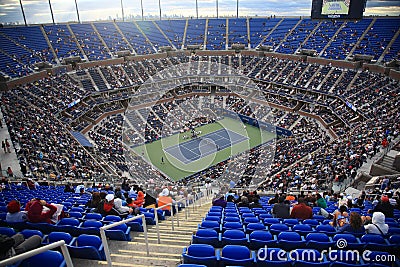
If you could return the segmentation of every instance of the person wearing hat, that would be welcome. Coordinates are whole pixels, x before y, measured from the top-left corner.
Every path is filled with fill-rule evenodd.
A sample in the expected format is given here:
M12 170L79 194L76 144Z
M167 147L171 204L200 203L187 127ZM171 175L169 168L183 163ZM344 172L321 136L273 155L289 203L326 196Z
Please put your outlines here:
M114 194L107 194L104 199L100 202L98 208L97 207L98 212L104 216L109 215L119 215L117 211L115 210L114 205Z
M23 222L27 221L27 214L25 211L21 211L21 206L19 201L17 200L11 200L7 205L7 211L6 218L6 222L11 223L19 222Z
M372 223L365 225L364 227L366 231L366 233L382 235L386 235L388 232L389 228L388 224L385 223L385 215L381 212L374 212L372 218Z
M394 206L391 205L389 201L389 197L387 195L383 195L381 198L381 200L375 207L372 211L372 213L377 212L381 212L388 218L393 218L394 216Z

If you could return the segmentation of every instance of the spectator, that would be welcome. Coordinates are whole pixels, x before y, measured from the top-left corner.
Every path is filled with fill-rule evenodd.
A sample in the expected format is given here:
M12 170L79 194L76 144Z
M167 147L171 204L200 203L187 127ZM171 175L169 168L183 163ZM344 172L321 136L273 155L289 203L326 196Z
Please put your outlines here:
M249 207L249 202L247 197L246 196L242 196L240 199L240 202L236 205L239 207Z
M304 219L308 219L312 218L313 215L312 208L306 205L304 198L299 198L298 203L292 209L290 216L290 218Z
M27 221L27 214L25 211L21 211L21 206L19 201L17 200L11 200L7 205L7 211L8 211L6 215L6 222L12 222L10 223L19 222L23 222Z
M68 182L65 187L64 190L64 192L74 192L74 189L72 185L70 185L72 184Z
M355 212L351 212L350 215L350 220L348 224L344 224L343 226L339 228L338 232L342 233L345 232L358 234L362 234L365 233L365 229L363 224L362 219L359 213Z
M327 208L327 204L325 200L321 195L322 194L317 193L319 194L316 194L316 202L318 207L325 209Z
M119 198L115 198L114 201L114 208L119 212L119 216L125 217L130 214L132 214L133 210L132 208L125 206L122 205L122 200Z
M44 200L34 199L31 200L31 201L26 204L25 210L27 213L28 221L33 223L37 223L44 222L51 224L54 222L51 220L53 216L57 211L57 207L53 205L49 204Z
M225 208L227 204L227 201L226 201L224 196L222 195L217 197L213 200L212 205L215 206L219 206Z
M339 210L335 211L332 221L329 223L334 227L339 228L343 226L348 223L349 223L348 216L348 210L346 206L345 205L341 205L339 208Z
M273 205L271 204L279 203L279 194L275 194L274 198L269 199L268 204Z
M366 231L366 233L382 235L386 235L388 233L389 227L386 223L385 225L385 215L381 212L374 212L372 218L372 223L368 224L364 226Z
M272 213L275 218L280 218L285 219L290 218L290 205L286 204L285 201L285 197L283 196L282 195L279 199L279 203L275 204L274 205L272 209Z
M8 177L14 177L13 172L10 166L7 168L7 173Z
M102 199L100 193L98 192L93 192L92 197L92 199L87 202L86 205L89 208L95 209L95 212L97 212L97 209Z
M114 207L114 194L107 194L105 198L106 199L101 200L99 204L97 209L99 213L100 213L104 216L109 215L119 215L119 213Z
M256 208L263 208L261 204L259 202L259 198L253 198L253 202L250 203L249 206L251 209Z
M394 206L391 205L389 201L389 197L385 195L384 194L381 198L381 200L375 207L372 211L372 213L378 212L382 212L385 216L385 217L392 218L394 217Z
M41 244L42 238L38 235L34 235L26 239L24 237L22 234L16 234L11 237L4 235L0 234L0 260L2 260L21 254L39 247Z

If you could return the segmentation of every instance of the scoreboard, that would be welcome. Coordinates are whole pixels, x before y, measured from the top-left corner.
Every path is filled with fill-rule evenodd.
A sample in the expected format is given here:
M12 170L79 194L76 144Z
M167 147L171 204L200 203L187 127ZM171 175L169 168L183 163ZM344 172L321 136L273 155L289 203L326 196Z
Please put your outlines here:
M314 19L361 19L365 10L366 0L313 0L312 5L311 18Z

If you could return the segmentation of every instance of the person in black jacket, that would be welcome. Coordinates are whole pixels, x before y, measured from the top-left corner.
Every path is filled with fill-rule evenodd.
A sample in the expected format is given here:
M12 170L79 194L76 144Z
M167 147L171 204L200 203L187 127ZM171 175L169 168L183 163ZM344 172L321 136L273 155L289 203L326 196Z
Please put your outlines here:
M286 197L282 196L279 199L279 203L273 205L272 214L273 214L275 218L280 218L285 219L290 218L290 205L285 203L285 198Z
M382 212L385 216L387 218L393 218L394 216L394 206L390 204L388 196L385 195L381 197L381 200L375 207L372 211L372 213L375 212Z

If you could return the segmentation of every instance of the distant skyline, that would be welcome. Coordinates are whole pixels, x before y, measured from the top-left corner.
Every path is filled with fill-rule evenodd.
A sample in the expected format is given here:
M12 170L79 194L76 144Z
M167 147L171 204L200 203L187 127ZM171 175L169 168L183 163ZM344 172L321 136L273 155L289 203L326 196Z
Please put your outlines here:
M272 0L239 0L239 16L268 16L272 15L281 16L310 16L312 0L296 0L292 1ZM81 21L86 21L122 19L121 0L76 0L77 2ZM48 0L22 0L26 18L28 24L52 23L52 20ZM196 1L168 0L161 0L162 17L196 17ZM364 16L376 15L381 16L400 16L400 1L394 0L368 0ZM6 24L11 23L24 24L19 0L0 0L0 23ZM55 21L57 23L72 21L77 21L77 16L75 6L75 0L51 0ZM125 19L141 19L141 0L123 0ZM216 17L216 0L198 0L199 17ZM232 16L236 16L236 0L218 0L220 17ZM158 19L159 17L159 9L158 0L143 0L144 17Z

